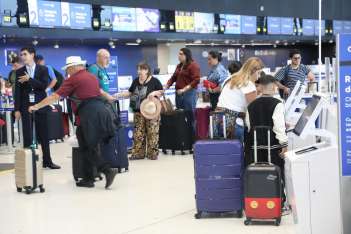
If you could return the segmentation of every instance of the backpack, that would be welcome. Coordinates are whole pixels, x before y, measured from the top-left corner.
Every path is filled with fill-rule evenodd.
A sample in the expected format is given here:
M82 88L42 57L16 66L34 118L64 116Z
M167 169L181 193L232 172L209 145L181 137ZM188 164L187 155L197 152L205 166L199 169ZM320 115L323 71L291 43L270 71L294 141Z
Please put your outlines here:
M53 69L53 70L55 74L57 82L56 83L54 87L53 88L54 91L57 91L60 87L62 84L64 80L64 79L63 75L54 68Z

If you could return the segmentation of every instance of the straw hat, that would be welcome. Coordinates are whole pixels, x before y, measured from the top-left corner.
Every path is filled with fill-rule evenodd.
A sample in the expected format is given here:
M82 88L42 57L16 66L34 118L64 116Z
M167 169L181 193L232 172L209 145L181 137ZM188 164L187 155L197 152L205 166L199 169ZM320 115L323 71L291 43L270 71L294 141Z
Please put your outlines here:
M66 64L63 68L62 66L62 70L66 70L68 67L72 66L81 65L85 65L86 63L86 61L81 59L81 57L79 56L70 56L66 58Z
M147 98L143 100L140 106L140 111L143 116L147 119L151 119L149 120L155 119L160 116L161 108L161 104L159 99L155 97L150 97L152 98Z

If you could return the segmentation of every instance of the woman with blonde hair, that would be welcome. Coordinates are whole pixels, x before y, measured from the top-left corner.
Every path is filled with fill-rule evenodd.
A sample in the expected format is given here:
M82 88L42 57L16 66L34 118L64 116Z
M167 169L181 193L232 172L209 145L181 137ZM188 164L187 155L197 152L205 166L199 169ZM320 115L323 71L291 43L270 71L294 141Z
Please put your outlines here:
M264 66L262 60L256 57L252 57L247 60L239 71L231 76L230 80L227 81L222 90L217 106L219 110L224 111L226 118L226 129L228 138L237 139L243 141L244 131L244 122L243 120L248 106L252 101L256 99L257 95L256 91L255 82L259 77L262 70Z

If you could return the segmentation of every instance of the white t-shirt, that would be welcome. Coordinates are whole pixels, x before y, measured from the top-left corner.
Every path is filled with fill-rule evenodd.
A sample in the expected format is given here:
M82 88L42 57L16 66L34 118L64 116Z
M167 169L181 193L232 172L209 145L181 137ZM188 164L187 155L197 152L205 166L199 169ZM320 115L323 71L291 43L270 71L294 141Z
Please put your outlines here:
M224 87L221 92L217 106L220 107L228 109L233 111L246 113L248 104L245 95L249 93L254 92L256 91L256 87L253 82L249 81L247 85L240 88L239 89L235 87L232 90L230 87L230 83L228 82ZM237 124L244 126L243 125L243 120L239 119L237 119Z

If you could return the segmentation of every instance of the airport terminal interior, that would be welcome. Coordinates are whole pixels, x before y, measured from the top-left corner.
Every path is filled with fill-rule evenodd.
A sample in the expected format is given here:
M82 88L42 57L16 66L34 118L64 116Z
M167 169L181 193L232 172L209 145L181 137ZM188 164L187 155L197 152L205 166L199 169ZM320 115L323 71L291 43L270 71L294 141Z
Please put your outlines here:
M351 234L351 204L349 198L351 184L351 0L216 0L143 0L0 0L0 234L184 234L234 233L254 234Z

